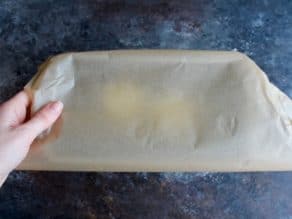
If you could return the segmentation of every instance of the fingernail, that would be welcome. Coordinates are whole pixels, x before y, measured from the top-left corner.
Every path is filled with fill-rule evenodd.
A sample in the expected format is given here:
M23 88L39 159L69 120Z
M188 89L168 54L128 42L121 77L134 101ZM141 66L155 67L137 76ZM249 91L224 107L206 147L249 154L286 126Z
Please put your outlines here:
M60 113L63 108L63 103L59 101L56 101L54 102L49 105L49 109L53 111L55 113Z

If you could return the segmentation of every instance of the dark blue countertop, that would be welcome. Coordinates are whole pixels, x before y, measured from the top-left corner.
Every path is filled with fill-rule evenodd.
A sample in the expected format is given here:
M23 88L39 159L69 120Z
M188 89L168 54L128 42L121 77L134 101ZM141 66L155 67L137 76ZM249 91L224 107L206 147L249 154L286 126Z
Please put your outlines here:
M171 1L149 1L53 0L0 0L0 102L4 101L21 89L35 73L38 66L48 57L62 52L95 50L152 48L159 49L237 50L250 56L267 74L272 82L292 98L292 1L288 0L268 1L244 0L225 1L221 0ZM284 218L292 218L292 172L274 173L270 172L252 173L81 173L14 171L0 190L0 218L124 218Z

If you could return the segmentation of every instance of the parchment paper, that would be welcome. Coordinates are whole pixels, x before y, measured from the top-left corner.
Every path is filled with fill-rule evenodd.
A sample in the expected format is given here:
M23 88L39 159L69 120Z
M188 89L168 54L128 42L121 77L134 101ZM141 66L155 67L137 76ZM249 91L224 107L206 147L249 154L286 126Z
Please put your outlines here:
M39 71L25 88L32 96L32 115L42 106L49 101L59 99L64 102L64 112L55 125L35 141L26 160L20 165L19 169L40 170L101 171L248 171L271 170L292 170L292 101L269 81L264 72L246 56L237 52L175 51L163 50L138 50L134 51L114 51L71 53L63 54L49 59L40 67Z

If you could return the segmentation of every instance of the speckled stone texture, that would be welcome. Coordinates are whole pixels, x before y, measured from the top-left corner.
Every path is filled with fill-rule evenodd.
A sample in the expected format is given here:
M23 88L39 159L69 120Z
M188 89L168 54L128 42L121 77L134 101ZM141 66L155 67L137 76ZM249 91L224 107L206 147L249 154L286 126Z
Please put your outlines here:
M177 49L237 50L248 54L267 73L271 81L292 98L292 1L288 0L267 1L245 0L226 1L222 0L170 1L104 1L82 0L77 1L61 0L0 0L0 102L4 101L21 89L35 73L38 66L48 57L62 52L134 48ZM129 218L284 218L292 218L292 173L287 172L283 173L75 173L53 172L18 172L12 173L0 191L0 219L27 218Z

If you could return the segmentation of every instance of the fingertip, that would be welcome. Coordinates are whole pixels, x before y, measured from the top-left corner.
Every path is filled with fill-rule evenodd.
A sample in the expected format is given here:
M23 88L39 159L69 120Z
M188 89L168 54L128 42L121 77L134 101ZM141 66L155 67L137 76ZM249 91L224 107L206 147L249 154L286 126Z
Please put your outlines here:
M7 105L11 106L15 104L20 105L22 105L26 107L28 106L30 101L30 97L29 96L25 90L21 90L6 102L4 104L6 103Z
M48 110L52 113L56 114L60 114L63 108L63 103L60 101L55 101L48 104Z

